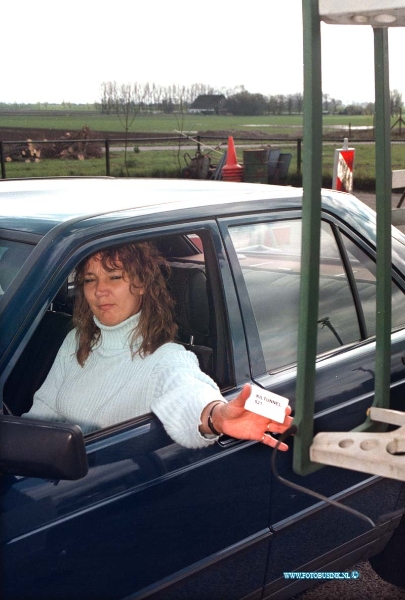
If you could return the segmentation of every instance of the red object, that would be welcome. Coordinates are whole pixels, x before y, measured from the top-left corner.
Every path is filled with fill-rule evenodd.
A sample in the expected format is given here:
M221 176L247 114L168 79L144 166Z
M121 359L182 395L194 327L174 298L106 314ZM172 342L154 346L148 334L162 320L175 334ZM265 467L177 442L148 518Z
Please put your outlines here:
M353 175L355 151L355 148L343 148L335 151L334 166L334 174L332 188L337 190L351 193L353 190Z
M237 161L236 152L233 138L231 135L228 139L228 146L226 163L222 169L222 179L228 181L232 181L241 182L243 178L243 169L241 165Z

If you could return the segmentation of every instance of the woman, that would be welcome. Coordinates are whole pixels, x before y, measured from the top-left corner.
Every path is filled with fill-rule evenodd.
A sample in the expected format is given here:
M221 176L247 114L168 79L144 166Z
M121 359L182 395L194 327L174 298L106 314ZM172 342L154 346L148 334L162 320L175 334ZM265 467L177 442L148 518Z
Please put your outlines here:
M278 442L267 432L282 433L292 421L288 407L284 423L280 424L245 410L243 406L251 391L247 384L236 398L227 403L213 380L201 371L196 356L174 342L177 330L173 318L174 302L167 288L161 268L165 261L151 244L144 242L129 244L101 251L82 261L77 268L75 278L76 295L73 318L75 329L68 334L43 385L35 394L32 408L25 416L71 422L79 424L84 433L103 428L149 412L155 413L162 422L168 434L179 444L192 448L203 447L212 443L222 434L244 439L256 439L273 447ZM289 448L284 444L280 444L281 451Z

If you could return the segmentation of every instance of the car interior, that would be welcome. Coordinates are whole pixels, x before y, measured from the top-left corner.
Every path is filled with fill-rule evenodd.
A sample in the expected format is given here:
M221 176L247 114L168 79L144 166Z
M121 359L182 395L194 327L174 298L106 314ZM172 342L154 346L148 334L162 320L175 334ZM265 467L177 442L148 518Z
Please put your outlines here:
M178 337L176 341L197 355L201 370L215 379L214 358L216 351L215 318L214 304L210 290L210 282L206 272L201 238L194 235L178 235L164 237L152 240L167 261L168 268L164 266L168 286L175 299L175 320L178 326ZM46 378L64 338L72 327L72 318L74 299L74 292L71 275L58 292L22 353L4 386L3 400L5 411L18 416L28 411L31 407L34 394Z

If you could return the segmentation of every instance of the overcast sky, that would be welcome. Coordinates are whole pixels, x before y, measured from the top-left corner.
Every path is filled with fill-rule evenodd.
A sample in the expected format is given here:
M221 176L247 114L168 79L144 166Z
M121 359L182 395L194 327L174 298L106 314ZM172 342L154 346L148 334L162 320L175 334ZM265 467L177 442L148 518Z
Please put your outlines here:
M269 95L303 92L301 0L249 0L241 3L237 0L218 0L214 2L193 2L189 0L126 0L103 2L92 0L69 0L63 3L57 0L4 0L1 9L2 72L0 79L0 102L92 103L101 99L100 86L103 81L154 83L161 85L203 83L219 88L232 88L242 84L249 92ZM373 32L371 26L343 26L322 24L322 50L323 92L346 103L353 102L374 101L374 77ZM390 88L399 90L405 99L404 53L405 28L389 28Z

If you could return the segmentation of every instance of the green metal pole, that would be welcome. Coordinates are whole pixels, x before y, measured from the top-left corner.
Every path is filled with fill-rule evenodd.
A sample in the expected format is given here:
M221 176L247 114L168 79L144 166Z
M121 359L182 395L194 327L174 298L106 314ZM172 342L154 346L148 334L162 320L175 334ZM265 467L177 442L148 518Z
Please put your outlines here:
M294 443L293 467L295 472L303 475L319 467L309 463L309 449L313 436L314 399L315 393L315 372L319 287L319 261L322 171L322 95L321 72L321 42L318 0L303 0L304 96L304 142L303 165L303 218L299 324L296 405L294 421L298 428Z
M390 390L391 334L391 161L390 116L389 66L388 51L388 28L375 28L374 34L375 86L376 138L376 193L377 227L377 306L376 351L375 394L374 406L389 408Z

